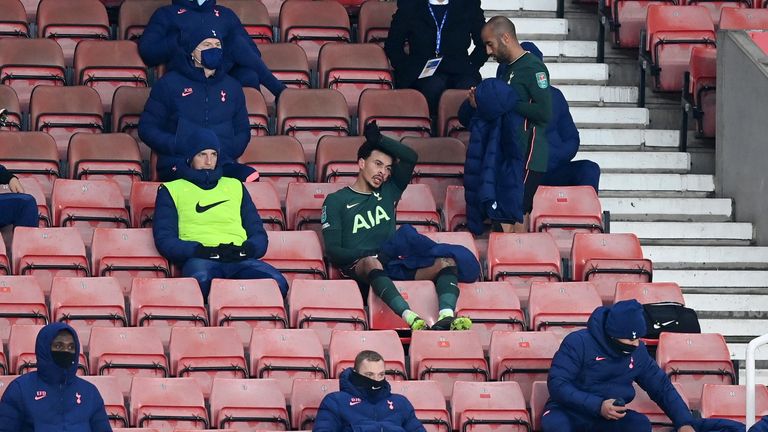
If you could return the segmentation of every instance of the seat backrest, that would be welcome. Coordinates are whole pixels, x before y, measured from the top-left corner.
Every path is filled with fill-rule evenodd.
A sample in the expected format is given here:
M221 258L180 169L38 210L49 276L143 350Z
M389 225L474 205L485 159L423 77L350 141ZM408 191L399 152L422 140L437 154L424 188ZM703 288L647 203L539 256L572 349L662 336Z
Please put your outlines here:
M75 48L78 42L85 39L108 40L111 34L106 8L100 0L69 0L65 2L58 0L41 0L37 10L37 38L51 38L55 40L61 45L66 63L71 66Z
M674 282L619 282L616 286L616 291L614 303L625 300L634 299L642 304L663 303L670 302L685 305L685 301L680 286Z
M117 280L111 277L54 277L50 298L52 320L67 323L76 329L83 342L89 341L91 327L96 326L119 327L125 327L129 326L127 310L121 288ZM82 343L85 351L86 344Z
M99 93L105 111L111 111L111 105L116 88L120 86L141 87L148 87L148 70L139 55L137 43L129 41L103 41L83 40L77 44L74 55L74 79L76 84L88 86L96 89Z
M319 138L324 135L343 136L350 135L350 119L346 102L343 95L339 91L331 89L287 89L281 94L277 108L277 133L296 137L303 144L306 161L314 161L315 151Z
M87 376L82 378L94 385L97 389L102 399L112 426L121 426L126 427L130 424L122 393L120 387L118 378L111 376Z
M214 378L237 378L247 379L249 376L242 343L239 339L237 329L230 327L172 327L169 347L171 372L177 377L190 376L195 378L206 396L210 394Z
M91 375L117 375L122 383L120 388L129 389L131 379L134 374L141 375L152 369L161 376L170 375L161 339L156 329L148 327L126 327L122 328L102 327L94 327L91 332L89 342L89 361ZM122 375L117 373L117 369L130 369L134 367L141 368L133 370L133 374Z
M298 230L312 229L313 225L319 227L321 216L321 209L327 196L345 187L343 183L291 183L288 187L288 192L286 198L286 207L287 225L289 229Z
M665 429L656 429L660 427L672 427L673 423L664 412L639 385L633 383L635 390L635 397L631 402L627 404L627 408L647 416L655 430L667 430ZM673 383L673 386L686 404L688 406L688 402L684 395L682 387L677 383Z
M746 402L747 398L745 385L734 385L704 384L702 394L702 401L701 414L703 418L714 418L727 419L739 422L745 422ZM754 422L759 422L763 416L768 415L768 388L763 385L755 385L755 417Z
M467 232L427 232L423 234L437 243L442 243L462 246L468 249L475 257L480 262L480 256L473 235Z
M285 328L289 327L284 301L277 283L274 279L260 279L242 280L220 279L212 280L211 289L208 300L211 325L236 328L244 345L250 341L252 328Z
M453 395L451 402L453 417L453 425L462 430L471 424L506 424L505 430L516 431L528 431L531 423L526 409L526 403L521 390L517 382L512 381L508 382L454 382Z
M635 234L631 233L613 233L609 234L591 233L576 233L574 236L573 245L571 251L572 280L588 280L587 272L590 270L586 264L591 260L608 260L612 259L631 260L643 260L643 252L639 240Z
M688 90L693 96L695 102L700 101L699 87L703 85L714 86L717 74L717 50L715 47L703 46L696 46L691 49L690 70L691 82ZM726 10L740 10L742 9L727 8Z
M575 330L581 327L586 327L587 321L593 310L602 305L601 299L593 285L589 282L544 282L536 281L531 284L529 303L529 329L537 331L546 330L556 330L564 328L568 330Z
M542 430L541 425L541 418L545 410L545 406L549 398L549 393L547 383L546 381L537 381L533 383L530 402L533 431L538 432Z
M268 178L273 174L276 176L288 176L288 172L292 167L295 172L296 176L302 177L308 181L306 174L307 170L304 152L300 142L296 138L288 136L281 135L279 136L264 136L252 137L244 152L237 160L241 163L252 166L259 170L262 181ZM272 173L268 166L274 164L276 173Z
M660 4L653 4L648 7L646 22L647 36L645 49L653 53L654 49L654 45L659 32L680 32L693 31L712 32L713 37L715 29L710 13L706 7L702 6L676 6Z
M452 393L454 381L460 380L469 381L487 381L489 377L487 364L480 341L471 331L417 331L412 333L409 351L410 361L410 377L418 380L433 379L440 381L444 396L448 399Z
M363 131L369 122L376 121L382 133L399 139L407 136L428 137L431 133L431 123L429 115L429 111L425 97L419 91L412 89L384 90L378 89L367 89L361 94L358 109L358 131Z
M102 276L116 276L125 295L129 295L133 279L137 277L171 277L171 268L167 260L159 254L155 246L153 234L151 228L95 228L91 250L92 274Z
M315 161L317 182L335 182L352 183L357 176L359 171L359 167L357 163L357 152L359 148L365 141L365 137L359 136L341 137L337 137L326 135L321 138L318 144Z
M70 86L64 87L39 85L33 90L30 101L30 130L37 130L49 133L56 139L60 159L65 159L69 140L74 133L100 133L104 131L104 114L101 100L97 91L87 86Z
M0 10L3 10L3 17L0 21L0 37L30 37L29 26L27 23L27 15L23 4L18 0L2 0L0 3Z
M111 105L112 109L112 123L111 128L112 132L123 132L128 133L136 138L138 135L138 119L143 110L150 93L150 89L141 87L137 88L133 87L120 87L115 91ZM148 160L148 154L143 156L143 160ZM137 0L129 0L132 3Z
M34 178L40 185L46 195L50 196L54 180L60 175L58 150L54 139L48 134L44 132L3 132L0 136L0 164L13 171L19 178Z
M206 428L210 425L203 395L196 381L192 378L158 378L136 377L132 383L130 396L131 424L138 427L151 426L163 430L179 429L183 427L198 428L202 427Z
M339 379L294 379L290 397L290 402L292 414L292 425L296 428L309 430L312 426L318 409L324 397L328 394L339 390Z
M456 305L456 315L472 317L473 323L473 329L482 343L484 351L488 349L491 338L491 333L498 330L524 330L527 325L519 299L512 285L507 282L476 282L471 284L459 284L461 294Z
M456 138L461 140L466 143L468 139L468 132L464 126L462 126L458 120L458 112L460 107L467 98L467 91L458 89L450 89L443 92L439 102L438 111L438 122L437 124L439 136Z
M245 95L246 107L248 114L250 127L252 136L264 136L269 134L269 115L266 103L263 95L259 90L249 87L244 87L243 90Z
M264 224L265 229L270 230L286 230L285 219L281 207L280 198L274 184L267 181L253 182L243 183L250 196Z
M34 88L39 85L65 86L65 61L61 46L53 40L47 39L0 38L0 73L2 77L0 83L13 87L18 96L21 109L24 112L28 111L31 94Z
M261 1L245 0L221 0L216 4L221 7L226 7L230 9L237 15L241 22L245 31L258 44L271 43L273 39L272 27L268 9Z
M366 44L362 43L354 44L327 43L320 49L318 64L319 87L336 89L342 93L352 115L356 113L361 92L368 88L385 89L392 89L394 85L393 79L388 60L382 48L375 44Z
M393 16L397 8L397 4L393 2L366 2L360 7L358 26L358 41L366 43L376 43L382 45L386 39Z
M532 231L550 231L554 229L583 229L591 231L602 231L602 208L596 192L591 186L541 186L536 191L533 201L533 209L530 216Z
M284 274L289 283L294 279L327 279L322 248L318 235L312 231L268 231L269 245L267 252L262 259L266 262L271 264Z
M57 179L54 183L51 202L53 223L58 226L77 226L86 244L90 246L94 227L121 227L128 228L130 224L129 215L125 205L123 194L118 184L111 180L73 180Z
M315 69L320 48L327 42L351 42L351 36L349 16L343 6L336 2L319 3L309 0L286 0L283 4L280 12L279 23L281 34L280 40L285 42L296 43L305 50L311 67Z
M347 368L354 367L354 361L357 354L364 350L373 350L382 355L385 363L386 372L390 381L407 379L404 351L397 333L392 330L356 331L334 330L331 337L329 352L331 367L331 374L332 378L338 378L341 372Z
M309 64L306 53L300 46L292 43L276 43L274 44L266 44L259 46L262 56L264 62L273 74L280 79L290 88L310 88Z
M7 342L12 325L26 324L31 325L47 324L49 319L48 310L44 293L37 280L32 276L15 276L5 275L0 277L0 343ZM0 369L5 367L4 362L0 358ZM2 373L9 373L6 369Z
M431 281L394 281L395 285L405 300L409 303L410 309L415 312L430 325L434 324L437 320L438 316L437 311L438 303L434 285ZM399 316L376 295L373 290L369 290L367 303L368 305L370 328L374 330L403 329L409 329L408 324Z
M491 340L489 355L491 374L492 379L502 381L517 380L516 375L523 373L545 373L551 363L552 358L559 348L562 339L556 333L547 331L526 332L514 331L494 331Z
M7 85L0 85L0 105L6 110L4 114L5 118L0 125L0 131L20 131L22 127L22 112L17 93L13 88Z
M131 219L133 228L143 228L152 226L152 219L154 212L155 203L158 187L162 184L159 182L133 182L131 186L131 191L129 199L129 205L131 212Z
M15 227L12 247L13 265L13 274L20 275L25 275L29 274L35 276L44 292L49 294L53 276L89 276L90 272L87 263L85 245L81 236L77 229L73 227L41 228ZM51 267L50 269L40 268L40 263Z
M466 149L465 145L460 141L454 138L446 137L425 138L407 137L401 141L416 151L419 157L411 182L415 184L425 184L429 186L439 208L443 207L446 190L449 185L463 185L463 177Z
M538 280L549 281L558 281L562 280L560 253L554 240L548 233L491 233L488 243L487 259L488 263L488 276L490 280L503 280L518 284L530 285L530 282ZM526 290L522 289L517 292L527 298Z
M71 137L68 149L68 162L70 178L81 180L110 180L116 182L119 186L124 198L129 198L132 183L142 181L142 157L137 143L131 135L124 133L96 134L77 133Z
M446 402L443 396L440 384L438 382L430 380L411 380L409 381L389 381L391 388L392 394L400 394L406 397L413 406L416 416L428 432L451 432L451 421L450 416L446 408Z
M445 222L445 229L448 231L453 231L466 230L467 223L466 216L466 205L463 186L453 185L449 185L446 189L446 193L442 208Z
M43 325L14 325L11 329L8 344L8 359L9 373L21 375L36 369L35 342L38 334Z
M281 393L279 385L276 381L268 379L257 380L216 378L213 383L210 399L210 403L213 423L220 429L227 427L239 427L246 426L252 430L267 428L275 430L282 424L283 430L290 430L290 422L285 399Z
M719 29L724 30L768 30L768 10L764 9L732 8L722 8L719 25Z
M197 282L194 278L134 278L131 290L130 300L132 317L131 321L135 326L156 325L158 321L170 321L170 324L192 323L203 326L207 325L207 314L203 305L203 298ZM170 315L169 310L178 310L177 314L172 318L156 320L152 314L155 309L163 310L166 315Z
M118 24L118 31L117 35L119 39L135 41L139 39L150 18L158 8L169 4L163 0L130 0L122 3L119 9Z
M441 221L434 198L428 185L422 184L410 184L406 188L397 204L396 212L397 210L396 219L398 224L411 224L420 232L430 231L437 232L441 230Z

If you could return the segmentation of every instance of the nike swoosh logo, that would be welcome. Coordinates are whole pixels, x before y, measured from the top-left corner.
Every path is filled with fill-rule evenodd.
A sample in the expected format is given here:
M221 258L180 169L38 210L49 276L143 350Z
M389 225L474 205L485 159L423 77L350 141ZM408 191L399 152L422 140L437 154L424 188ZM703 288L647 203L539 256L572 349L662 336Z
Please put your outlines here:
M667 326L676 322L675 320L671 320L663 323L655 323L653 326L654 329L659 329Z
M191 92L193 91L185 91L187 90L183 91L182 96L185 97L193 93Z
M354 204L347 204L346 207L348 209L350 209L360 204L361 203L356 203Z
M46 396L35 396L34 400L37 401L42 399Z
M606 357L602 357L599 356L595 357L596 362L597 361L601 361L606 359Z
M208 205L202 206L201 206L199 202L196 205L196 212L199 213L203 213L215 207L228 201L229 200L221 200L223 201L216 202Z
M352 406L356 405L362 402L358 401L350 401L349 405Z

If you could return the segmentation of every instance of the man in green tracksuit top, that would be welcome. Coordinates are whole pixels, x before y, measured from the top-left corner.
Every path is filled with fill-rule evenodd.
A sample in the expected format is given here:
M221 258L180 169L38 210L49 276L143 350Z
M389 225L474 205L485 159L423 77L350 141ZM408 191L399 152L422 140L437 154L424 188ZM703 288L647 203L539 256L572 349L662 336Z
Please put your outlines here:
M456 262L451 258L436 258L432 265L417 270L411 274L388 275L384 268L391 258L381 254L381 247L396 231L396 205L411 179L417 160L417 154L410 148L394 140L381 135L376 124L367 125L365 132L366 140L358 151L359 175L352 185L327 196L323 206L321 220L326 252L333 264L341 268L344 274L360 282L369 284L377 295L414 330L427 329L427 323L411 310L393 283L391 279L424 280L433 280L436 285L440 308L439 318L431 329L449 330L462 330L471 328L471 319L464 317L454 317L454 311L459 294Z

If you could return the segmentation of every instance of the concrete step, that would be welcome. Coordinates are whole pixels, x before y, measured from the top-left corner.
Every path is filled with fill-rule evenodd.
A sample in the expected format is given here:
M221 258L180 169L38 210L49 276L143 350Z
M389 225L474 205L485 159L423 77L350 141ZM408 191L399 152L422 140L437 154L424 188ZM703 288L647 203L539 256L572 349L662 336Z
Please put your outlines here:
M584 84L603 85L607 84L609 77L609 67L607 64L587 63L565 62L555 62L547 59L546 65L550 73L551 80L554 85L571 84ZM481 67L480 72L483 78L494 78L499 64L495 61L489 60Z
M574 121L578 127L617 129L642 129L648 126L649 122L649 111L645 108L623 108L571 107L570 111Z
M764 295L744 295L722 294L694 294L686 293L684 296L687 307L693 308L702 315L706 314L709 315L713 312L730 312L734 318L764 318L768 310L768 296ZM753 314L746 311L754 311Z
M691 163L690 154L677 152L635 152L579 151L573 160L589 159L597 163L601 168L601 172L615 172L682 173L689 172Z
M569 104L597 104L600 106L606 104L634 104L637 102L638 92L636 87L622 86L577 85L563 85L558 87L563 93Z
M699 244L748 244L753 238L753 225L749 223L727 222L619 222L611 223L611 232L622 233L635 233L644 244L661 243L673 241L675 245L684 242ZM768 273L766 273L763 283L768 287Z
M728 347L731 355L731 360L735 360L746 361L746 354L747 344L737 343L728 343ZM768 346L764 345L755 351L755 356L756 360L761 361L768 360ZM743 385L745 382L745 377L744 380L740 381ZM745 365L741 365L741 367L745 368Z
M733 336L757 336L768 333L768 320L746 319L699 319L701 327L702 333L719 333L726 337Z
M600 196L618 196L620 191L622 196L650 196L657 197L667 193L676 196L682 193L686 193L690 196L705 196L714 192L714 176L710 175L686 174L609 174L601 175L600 190Z
M742 289L741 294L745 293L746 289L759 288L768 288L768 271L762 270L653 270L653 282L676 282L683 288L699 293L699 289L705 293L710 290L714 293L719 289L723 289L723 292L728 292L730 288ZM739 304L734 304L732 310L740 310Z
M674 130L628 129L592 129L584 128L579 130L581 142L581 146L620 147L645 147L678 148L679 131Z
M697 198L665 198L621 197L611 198L605 197L601 199L602 209L611 212L611 221L674 221L723 222L730 221L733 214L732 203L731 199Z
M654 246L648 245L643 247L644 255L653 261L654 268L675 269L691 269L695 268L704 269L768 269L768 247L744 246L738 247L724 246L720 247L704 246Z
M756 369L756 384L763 385L768 385L768 370L764 369ZM739 383L744 384L746 383L746 372L744 366L742 366L739 371Z
M504 12L509 11L542 11L555 12L557 9L557 0L481 0L481 6L484 11L500 11Z
M538 40L565 40L568 34L568 20L555 18L524 18L516 17L512 19L515 26L517 35L520 40L527 40L531 39ZM496 14L497 13L486 13L486 21Z

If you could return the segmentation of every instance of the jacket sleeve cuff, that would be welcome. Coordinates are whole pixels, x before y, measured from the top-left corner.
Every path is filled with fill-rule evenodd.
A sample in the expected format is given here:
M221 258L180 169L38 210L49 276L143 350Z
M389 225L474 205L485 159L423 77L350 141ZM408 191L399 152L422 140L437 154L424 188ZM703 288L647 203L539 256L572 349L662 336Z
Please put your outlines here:
M601 416L601 407L604 400L600 397L592 395L584 402L590 412L597 416Z

